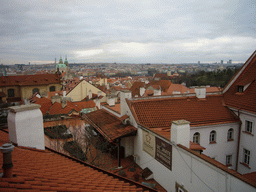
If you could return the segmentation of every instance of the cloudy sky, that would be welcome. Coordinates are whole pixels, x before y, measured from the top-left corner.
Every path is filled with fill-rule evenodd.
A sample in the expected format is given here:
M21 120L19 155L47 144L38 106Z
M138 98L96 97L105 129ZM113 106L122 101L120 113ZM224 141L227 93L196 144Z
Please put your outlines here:
M151 0L44 0L0 0L0 64L30 63L51 63L56 58L68 56L69 62L106 62L129 63L184 63L201 61L202 62L213 62L223 60L230 60L244 62L256 49L256 0Z

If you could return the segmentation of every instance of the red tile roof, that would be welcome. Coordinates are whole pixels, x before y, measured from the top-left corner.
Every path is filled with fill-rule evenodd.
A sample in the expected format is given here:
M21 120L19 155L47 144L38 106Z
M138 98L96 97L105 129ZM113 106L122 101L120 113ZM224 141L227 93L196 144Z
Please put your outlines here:
M136 97L134 96L136 95L140 96L140 87L144 87L144 82L134 82L131 88L130 89L132 93L132 97Z
M21 86L38 85L43 85L54 84L58 84L60 83L60 79L59 75L55 74L40 74L36 75L29 75L11 76L4 76L0 77L0 87L11 86Z
M128 103L137 122L149 128L170 128L173 121L183 119L189 121L191 126L195 126L209 124L217 124L229 122L235 122L240 120L227 108L223 104L223 99L222 95L213 95L205 97L207 99L197 99L195 96L191 97L181 97L163 98L143 99L139 99L127 100Z
M43 115L45 115L48 110L49 110L52 105L52 103L50 99L46 98L44 98L44 97L39 99L34 103L37 104L41 105L40 109Z
M197 144L190 141L190 149L192 150L196 150L196 151L200 150L204 150L207 149L201 146L199 145L201 144Z
M91 165L66 155L50 149L42 150L38 150L26 147L15 147L12 153L13 167L13 173L14 177L10 178L0 178L0 191L8 192L9 191L33 191L37 192L44 191L72 191L76 192L91 191L156 191L152 189L130 180ZM9 141L8 134L0 130L0 145L1 145ZM0 159L3 159L2 153L0 153ZM0 162L0 167L2 167L2 160Z
M256 172L250 172L252 173L243 174L244 177L250 180L255 183L256 183Z
M104 109L99 109L101 110L94 111L90 113L84 114L83 116L88 122L90 124L102 134L107 140L112 141L115 139L131 134L135 133L137 129L131 125L126 125L122 124L122 119L121 119L110 113Z
M92 100L88 100L90 101L83 101L77 102L73 102L71 103L81 109L90 108L94 108L96 105L94 101Z
M256 61L256 50L251 57L246 61L244 65L237 74L238 75L234 76L224 89L224 96L225 102L228 106L249 111L256 113ZM249 85L244 91L243 93L238 93L238 86L242 86Z
M164 92L168 91L167 90L171 85L172 84L171 81L167 80L160 80L158 81L152 81L146 86L159 85L160 86L162 91Z
M82 109L76 106L69 101L67 101L67 105L63 108L62 109L62 104L57 102L54 103L49 110L49 115L67 114L68 114L73 111L80 112Z

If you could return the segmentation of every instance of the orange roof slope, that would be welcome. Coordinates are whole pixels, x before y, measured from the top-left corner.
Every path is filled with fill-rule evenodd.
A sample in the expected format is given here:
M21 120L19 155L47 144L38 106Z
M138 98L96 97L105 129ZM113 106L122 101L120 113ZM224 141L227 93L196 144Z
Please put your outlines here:
M57 102L54 103L49 110L49 115L67 114L68 114L74 110L77 112L80 112L82 109L76 106L69 101L67 101L67 105L63 108L62 109L62 104Z
M228 106L249 111L256 112L256 60L256 51L255 51L252 56L251 56L237 74L241 73L238 77L236 76L233 78L227 86L230 86L226 92L225 91L224 96L225 102ZM238 93L238 86L247 86L245 85L249 85L244 91L243 93ZM236 78L234 82L231 81L235 78Z
M144 87L144 82L134 82L131 88L130 89L132 93L132 97L136 97L134 96L136 95L140 96L140 87Z
M13 174L16 176L12 178L0 178L0 191L10 192L19 191L71 191L75 192L100 191L156 191L140 184L95 167L71 157L65 155L52 150L40 150L24 147L15 147L12 153L13 167ZM0 144L1 146L9 140L7 133L0 131ZM0 153L0 159L3 159L2 153ZM0 167L2 167L2 160L0 162Z
M171 81L167 80L161 80L157 81L152 81L146 86L159 85L160 86L162 91L165 92L166 92L171 85L172 84Z
M83 117L95 128L107 139L110 141L114 141L113 140L121 137L127 135L132 134L136 132L136 128L131 125L123 125L121 119L117 117L103 109L99 109L101 110L94 111L90 113L84 114Z
M223 100L222 95L213 95L208 97L205 99L197 99L196 97L184 98L186 97L172 98L163 98L157 99L137 100L135 99L131 101L128 100L128 103L134 115L137 122L149 128L158 128L171 127L172 121L177 120L184 119L190 122L190 126L194 126L208 124L224 123L229 122L234 122L239 120L227 107L223 106Z
M51 100L47 98L43 98L45 97L39 99L34 103L37 104L41 105L40 109L43 115L47 114L46 113L52 105Z
M0 87L9 86L22 86L37 85L41 85L56 84L60 83L60 77L56 74L39 74L35 75L29 75L11 76L4 76L0 77Z

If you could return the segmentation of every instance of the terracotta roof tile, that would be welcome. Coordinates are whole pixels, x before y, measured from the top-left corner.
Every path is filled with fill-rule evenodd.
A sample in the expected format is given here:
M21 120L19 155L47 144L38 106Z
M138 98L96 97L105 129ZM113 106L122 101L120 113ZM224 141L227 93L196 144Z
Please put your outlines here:
M122 124L122 120L114 115L103 109L99 109L101 110L94 111L90 113L84 114L83 117L95 128L107 139L109 140L113 140L120 137L131 134L136 132L136 128L131 125L126 125Z
M36 75L29 75L11 76L4 76L0 77L0 87L10 86L14 86L16 85L20 86L39 85L58 84L60 83L60 77L56 74L38 74Z
M249 111L256 112L256 60L256 51L255 51L250 58L246 61L244 65L233 79L231 79L230 83L225 87L230 86L224 94L225 103L229 106L232 107ZM239 86L243 85L241 86L249 85L244 91L243 93L237 94L238 92L238 86ZM236 80L233 82L232 84L232 80Z
M223 105L223 99L222 95L212 95L203 100L194 97L162 98L146 99L148 100L139 99L127 100L128 103L138 123L143 125L149 128L170 128L173 120L185 119L190 122L190 125L193 126L219 123L234 122L238 121L238 119L228 108Z
M103 191L113 188L113 191L117 189L121 191L130 191L134 189L137 189L145 191L151 189L137 183L114 174L95 167L83 162L50 149L44 150L32 150L29 148L25 148L15 147L12 153L13 165L13 173L17 177L9 178L0 178L0 190L5 192L10 191L73 191L85 191L85 189L94 191L98 190ZM0 146L8 141L8 133L4 132L0 130ZM4 158L3 157L2 153L0 153L0 159ZM0 161L0 167L2 167L2 161Z

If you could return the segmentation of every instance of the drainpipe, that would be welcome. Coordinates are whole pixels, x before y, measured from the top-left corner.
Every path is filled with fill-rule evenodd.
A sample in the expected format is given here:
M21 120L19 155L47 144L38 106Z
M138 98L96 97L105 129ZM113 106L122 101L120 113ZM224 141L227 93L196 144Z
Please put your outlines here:
M241 131L241 127L242 123L240 119L240 109L242 108L239 108L238 111L238 117L240 121L239 129L238 138L238 144L237 151L236 166L236 170L235 168L236 172L238 170L239 156L240 143Z
M121 157L120 154L121 156L120 151L121 150L120 141L122 139L118 139L118 168L121 168Z
M4 172L3 177L6 178L11 178L12 176L12 171L13 167L12 160L11 152L13 151L14 147L11 143L5 143L7 144L3 144L1 148L0 146L0 149L3 154L3 164L2 169L3 167L3 174Z

